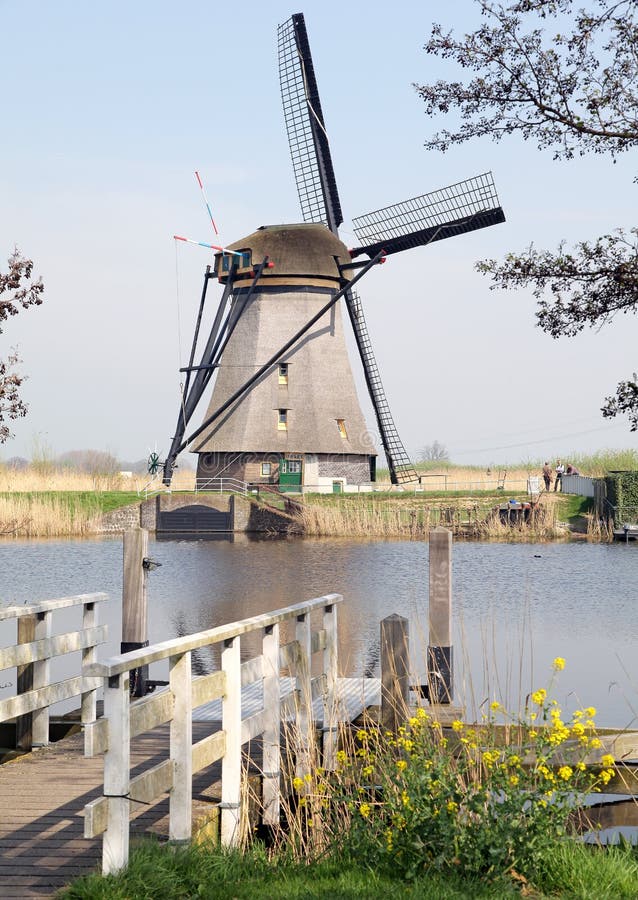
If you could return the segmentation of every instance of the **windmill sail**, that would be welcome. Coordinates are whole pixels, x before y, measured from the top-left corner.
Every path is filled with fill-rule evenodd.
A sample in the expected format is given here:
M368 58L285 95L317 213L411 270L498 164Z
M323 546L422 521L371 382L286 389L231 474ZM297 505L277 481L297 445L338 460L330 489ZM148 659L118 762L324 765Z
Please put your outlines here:
M417 481L418 475L404 447L393 419L384 389L369 335L361 301L355 290L347 289L346 294L347 307L362 362L367 385L372 401L381 439L388 464L392 484Z
M352 219L355 234L362 244L351 251L353 257L365 253L371 256L383 249L387 255L505 222L505 217L497 196L492 173L488 172L446 187Z
M284 116L297 188L304 222L309 223L324 223L335 234L343 220L327 135L324 122L303 14L294 15L278 29L278 49L280 82Z

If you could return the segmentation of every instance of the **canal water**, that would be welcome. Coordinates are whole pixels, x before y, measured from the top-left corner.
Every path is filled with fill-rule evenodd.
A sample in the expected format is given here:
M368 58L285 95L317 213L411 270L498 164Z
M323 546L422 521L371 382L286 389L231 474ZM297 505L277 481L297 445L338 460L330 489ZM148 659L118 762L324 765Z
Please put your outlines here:
M454 643L457 697L472 716L488 700L497 699L514 709L530 690L547 685L554 657L565 657L567 666L556 679L552 694L567 711L582 705L596 707L599 726L638 727L638 601L638 545L571 543L549 544L456 543L453 549ZM428 543L420 542L339 539L254 539L239 535L232 540L197 542L150 542L150 556L163 564L148 576L150 642L194 632L332 592L344 594L339 616L341 670L343 674L378 675L379 620L395 612L409 619L415 682L422 678L427 641ZM101 656L119 651L121 620L122 542L117 537L91 540L9 541L0 544L0 605L20 603L104 590L111 597L101 610L101 620L109 624L110 639ZM0 647L15 640L15 625L0 627ZM215 660L198 656L193 663L199 672L208 670ZM2 692L12 690L7 677ZM158 670L151 677L164 677Z

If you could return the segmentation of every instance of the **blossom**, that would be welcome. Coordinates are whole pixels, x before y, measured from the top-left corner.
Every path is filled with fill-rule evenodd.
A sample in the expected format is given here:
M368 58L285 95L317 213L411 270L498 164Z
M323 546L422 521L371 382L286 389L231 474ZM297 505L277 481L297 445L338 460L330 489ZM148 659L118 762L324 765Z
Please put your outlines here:
M531 698L534 703L540 706L542 706L546 698L547 694L546 690L541 688L531 694Z
M586 708L585 708L584 712L587 717L592 718L596 715L596 708L591 706Z
M362 803L359 807L359 812L362 817L366 819L369 818L372 809L370 803Z
M553 667L555 671L562 671L565 667L565 659L561 657L556 657L553 661Z
M463 731L464 727L464 723L460 720L456 720L452 722L452 728L455 732L459 732Z
M407 763L405 760L401 759L396 761L396 766L401 772L407 768Z
M300 791L303 788L304 784L304 780L300 777L295 777L293 780L292 785L293 783L293 787L296 791Z
M604 754L601 759L601 764L603 767L612 768L615 766L615 762L614 757L610 754Z
M571 778L573 774L573 769L569 766L565 765L558 768L558 773L559 777L565 781L567 781Z
M446 807L448 812L453 813L457 811L458 809L458 805L455 801L451 800L450 799L447 803Z
M490 708L494 711L497 711L501 709L501 705L499 701L494 701L490 704Z

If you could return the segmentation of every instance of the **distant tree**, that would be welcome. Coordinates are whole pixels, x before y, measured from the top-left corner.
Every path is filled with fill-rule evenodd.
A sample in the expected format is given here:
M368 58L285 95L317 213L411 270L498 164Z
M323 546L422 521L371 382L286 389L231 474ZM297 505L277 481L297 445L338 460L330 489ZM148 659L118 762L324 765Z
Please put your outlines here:
M0 334L4 333L1 325L11 316L17 315L21 308L27 308L34 305L40 305L43 301L42 295L44 288L41 279L32 282L33 261L23 257L16 247L8 260L8 273L0 273ZM6 442L12 435L6 420L13 420L26 416L27 406L20 396L20 389L25 377L16 370L21 359L13 349L5 359L0 358L0 443Z
M436 440L431 444L423 447L420 452L420 457L421 461L449 461L449 454L447 448Z
M5 465L7 468L16 470L17 471L21 471L27 469L29 466L29 460L23 457L18 456L14 456L6 460Z
M84 450L72 450L58 456L57 460L57 464L63 466L88 474L95 475L114 475L120 471L120 465L117 459L111 453L103 451L90 449Z
M441 130L425 146L445 151L451 146L486 135L497 141L514 132L534 141L540 150L551 149L555 159L568 159L591 152L608 155L613 162L619 153L638 148L638 5L635 0L592 0L582 9L571 0L519 0L504 4L483 0L476 0L485 20L478 29L459 38L435 24L425 48L428 53L453 62L471 75L464 81L444 81L416 86L430 116L456 110L461 118L455 130ZM554 338L575 335L587 327L600 327L619 313L638 312L638 227L580 242L570 251L563 242L555 251L537 251L532 245L525 253L509 253L502 262L487 260L477 264L478 270L492 276L494 288L513 289L530 286L539 302L538 325ZM606 398L602 411L607 418L627 413L632 431L638 430L638 378L636 374L617 386L616 396Z

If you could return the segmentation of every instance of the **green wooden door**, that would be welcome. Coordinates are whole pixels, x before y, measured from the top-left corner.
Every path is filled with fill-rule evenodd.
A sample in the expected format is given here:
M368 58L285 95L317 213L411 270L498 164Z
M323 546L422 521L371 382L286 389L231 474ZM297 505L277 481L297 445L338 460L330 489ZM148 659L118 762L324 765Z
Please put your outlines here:
M279 482L280 490L284 492L300 492L302 480L302 460L298 459L282 459L280 463L279 472Z
M342 482L340 481L333 481L332 484L332 492L335 493L341 493L343 488Z

